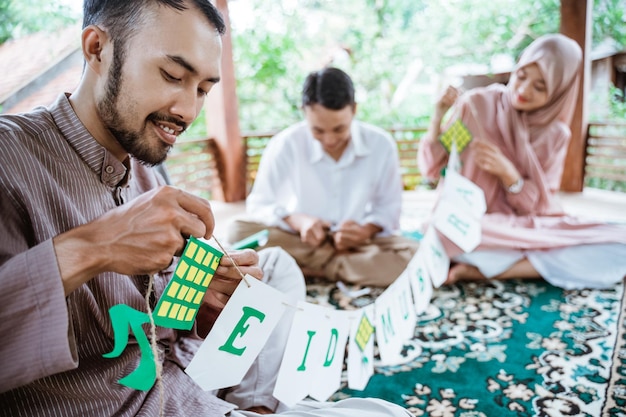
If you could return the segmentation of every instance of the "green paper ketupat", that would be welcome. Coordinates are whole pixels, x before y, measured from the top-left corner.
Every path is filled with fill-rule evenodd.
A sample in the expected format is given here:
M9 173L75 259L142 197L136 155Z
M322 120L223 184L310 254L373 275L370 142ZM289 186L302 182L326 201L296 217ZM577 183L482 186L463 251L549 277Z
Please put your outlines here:
M439 140L446 149L449 154L452 148L452 143L456 143L457 152L460 154L471 141L472 139L472 135L468 129L460 119L457 119L449 128L449 129L440 136Z
M165 327L183 330L191 329L203 298L218 266L223 254L209 245L197 239L191 237L181 256L173 277L166 288L157 305L153 316L155 325ZM139 390L150 390L157 378L157 368L154 355L149 341L141 326L150 322L150 317L147 313L136 310L124 304L118 304L109 309L113 329L115 345L113 351L103 355L106 359L120 356L127 346L129 337L128 329L132 330L141 352L140 365L130 374L119 380L120 384Z
M172 279L164 291L155 309L154 321L156 325L175 329L188 330L192 327L201 302L223 254L209 245L195 238L191 237L180 259Z

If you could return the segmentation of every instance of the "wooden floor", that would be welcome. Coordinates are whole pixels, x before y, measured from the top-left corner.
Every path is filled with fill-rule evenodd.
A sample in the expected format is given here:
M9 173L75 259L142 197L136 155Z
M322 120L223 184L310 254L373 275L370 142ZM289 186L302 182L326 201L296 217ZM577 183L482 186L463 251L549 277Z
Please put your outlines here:
M567 213L579 217L595 220L611 222L617 222L626 224L626 193L611 192L597 189L588 188L579 193L560 193L560 198ZM435 202L436 192L431 190L418 190L414 191L406 191L403 196L403 208L401 222L402 230L418 230L427 218ZM212 205L216 221L215 235L222 243L226 243L226 230L232 220L245 214L245 202L227 203L213 200Z

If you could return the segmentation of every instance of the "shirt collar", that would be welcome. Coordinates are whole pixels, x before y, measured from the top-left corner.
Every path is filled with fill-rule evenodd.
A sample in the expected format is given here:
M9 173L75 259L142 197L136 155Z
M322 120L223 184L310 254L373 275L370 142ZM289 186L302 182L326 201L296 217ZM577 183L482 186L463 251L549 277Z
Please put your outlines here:
M359 123L353 120L351 124L351 140L338 162L346 161L351 162L357 157L362 157L370 154L371 150L364 141L361 131ZM307 134L311 142L310 157L310 163L320 162L325 155L325 153L320 142L314 138L307 124Z
M51 106L49 110L56 125L65 139L92 171L100 177L102 183L110 187L118 186L123 181L127 178L127 172L130 167L128 163L128 168L101 145L97 141L89 132L77 116L69 101L69 94L62 94Z

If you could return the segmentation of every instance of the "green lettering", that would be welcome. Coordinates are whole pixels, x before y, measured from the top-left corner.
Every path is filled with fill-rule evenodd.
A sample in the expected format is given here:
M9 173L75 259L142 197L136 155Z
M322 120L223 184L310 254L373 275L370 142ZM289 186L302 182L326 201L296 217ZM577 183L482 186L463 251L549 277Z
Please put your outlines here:
M331 331L331 335L325 361L323 366L326 367L330 366L333 362L336 351L338 340L338 332L336 328L332 328ZM330 356L331 352L332 349L332 356Z
M300 365L297 369L297 371L305 371L306 369L305 363L307 358L312 338L315 334L317 332L312 331L308 330L310 331L307 331L308 339L307 345L303 359Z
M242 307L243 314L239 321L231 333L226 343L217 349L239 356L243 355L246 347L238 348L234 346L235 339L239 336L243 336L249 328L249 324L246 324L249 318L256 317L261 323L265 319L265 314L250 307Z

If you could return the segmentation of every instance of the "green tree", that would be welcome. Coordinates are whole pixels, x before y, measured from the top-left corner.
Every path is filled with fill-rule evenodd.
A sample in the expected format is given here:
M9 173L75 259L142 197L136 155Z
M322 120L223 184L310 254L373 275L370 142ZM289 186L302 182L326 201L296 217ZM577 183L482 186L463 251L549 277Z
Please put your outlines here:
M31 0L27 1L19 0L0 0L0 44L10 39L16 38L28 34L44 30L49 31L55 30L79 19L78 14L71 9L68 5L52 1L38 0Z
M546 33L558 32L560 24L560 0L314 0L286 1L239 0L230 4L234 50L242 130L277 130L301 118L299 108L301 82L307 73L331 62L349 72L356 82L360 118L383 126L423 124L430 114L434 95L454 76L449 73L450 68L479 64L484 73L493 71L492 57L506 54L513 62L525 47L536 38ZM596 46L610 37L618 49L626 47L625 0L595 0L593 15L593 41Z

